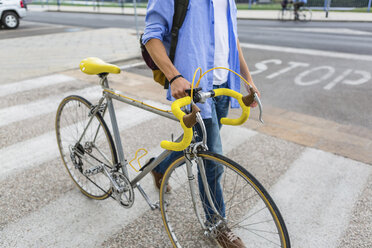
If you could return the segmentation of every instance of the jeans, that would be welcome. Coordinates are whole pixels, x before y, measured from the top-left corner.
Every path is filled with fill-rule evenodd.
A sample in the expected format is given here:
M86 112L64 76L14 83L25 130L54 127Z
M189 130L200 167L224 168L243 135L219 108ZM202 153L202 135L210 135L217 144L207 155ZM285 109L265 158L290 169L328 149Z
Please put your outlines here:
M222 146L220 134L220 130L222 126L220 119L227 116L229 107L229 97L225 96L220 96L212 98L212 114L211 118L203 119L207 133L207 144L209 151L219 154L222 154ZM205 161L204 163L207 179L214 204L222 217L225 217L225 207L222 190L220 182L223 172L223 166L210 161ZM198 175L199 188L200 194L207 220L207 221L213 222L213 212L208 201L207 200L204 187L201 181L200 171ZM164 174L169 165L177 158L183 154L182 150L181 152L173 152L154 169L156 172ZM200 126L198 124L194 127L198 134L197 141L202 140L202 134ZM219 88L227 88L227 83L221 84L223 85L214 86L214 89Z

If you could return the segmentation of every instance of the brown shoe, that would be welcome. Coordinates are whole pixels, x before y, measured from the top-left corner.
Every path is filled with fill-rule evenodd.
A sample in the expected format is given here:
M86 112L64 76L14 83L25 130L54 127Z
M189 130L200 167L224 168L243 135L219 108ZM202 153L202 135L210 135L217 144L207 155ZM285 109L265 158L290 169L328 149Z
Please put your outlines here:
M156 172L153 170L151 172L153 176L154 180L154 183L157 189L160 190L161 183L162 183L163 174ZM170 193L171 191L171 187L168 183L166 190L166 193Z
M218 235L217 235L216 239L219 245L223 248L244 248L246 247L241 239L236 235L228 228L227 227L222 230L220 230Z

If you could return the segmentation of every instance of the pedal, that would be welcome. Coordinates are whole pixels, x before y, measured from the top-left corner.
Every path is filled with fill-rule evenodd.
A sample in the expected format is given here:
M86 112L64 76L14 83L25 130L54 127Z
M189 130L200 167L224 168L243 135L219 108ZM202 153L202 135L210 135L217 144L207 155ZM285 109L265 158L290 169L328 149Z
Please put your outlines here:
M153 207L151 207L152 210L159 209L160 209L160 202L158 201L152 204Z

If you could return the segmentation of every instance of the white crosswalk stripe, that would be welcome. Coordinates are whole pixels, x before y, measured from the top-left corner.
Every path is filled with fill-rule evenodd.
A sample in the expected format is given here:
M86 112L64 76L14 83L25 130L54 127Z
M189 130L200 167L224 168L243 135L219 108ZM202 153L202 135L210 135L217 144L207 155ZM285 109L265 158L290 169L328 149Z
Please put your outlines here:
M0 109L0 127L8 125L12 123L34 117L40 115L50 113L56 111L60 102L65 96L72 95L80 95L84 96L88 99L97 99L101 94L99 86L91 87L76 91L67 92L61 95L53 96L30 103L12 106L12 107Z
M13 83L2 85L0 85L0 97L20 92L39 88L44 87L51 86L59 84L66 82L75 80L74 78L61 74L55 74L53 75L52 75L41 77L36 78Z
M7 175L11 172L20 169L40 164L49 160L56 158L59 154L58 147L56 141L56 135L54 131L52 131L29 140L4 148L0 150L0 177ZM126 120L119 123L120 127L123 130L127 129L158 116L149 112L132 107L126 107L116 112L118 120ZM17 163L14 163L14 158L17 158Z
M368 177L372 174L372 168L368 165L338 156L318 150L308 148L304 151L299 159L293 163L291 167L283 176L280 181L275 184L270 191L276 202L281 207L281 211L287 225L289 233L295 233L296 235L292 237L292 247L298 247L308 248L317 247L338 247L338 243L340 239L347 227L351 212L355 202L366 185ZM244 241L248 243L249 239Z

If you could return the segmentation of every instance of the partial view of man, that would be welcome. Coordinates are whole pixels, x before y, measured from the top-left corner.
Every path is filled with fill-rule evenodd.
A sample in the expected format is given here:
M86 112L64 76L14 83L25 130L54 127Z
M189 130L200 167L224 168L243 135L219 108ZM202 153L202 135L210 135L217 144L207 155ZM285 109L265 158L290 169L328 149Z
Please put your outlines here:
M142 41L155 63L164 74L170 83L167 93L167 100L173 100L186 96L185 90L191 87L190 82L197 67L201 67L204 72L214 67L226 67L238 72L253 86L255 91L259 93L253 82L239 43L237 32L237 10L234 0L190 0L185 20L179 32L177 48L173 64L168 56L170 45L172 24L174 12L174 0L149 0L147 10L145 31L142 37ZM226 96L220 96L209 100L204 104L197 105L200 109L207 131L207 144L210 151L222 154L222 146L220 134L221 125L220 119L228 115L229 105L233 108L239 107L237 101ZM201 81L199 86L205 91L220 88L228 88L240 92L240 78L226 70L216 70L206 75ZM221 192L216 194L216 206L221 206L218 210L221 216L225 216L225 206L220 182L223 172L222 166L218 164L206 163L205 166L208 183L212 192ZM216 238L222 247L245 247L240 238L236 237L229 229ZM153 172L156 185L159 188L163 174L174 159L179 156L180 152L174 152L158 166ZM213 213L207 205L204 209L207 221L213 222ZM199 183L200 196L205 199L205 193L203 185ZM198 136L202 136L200 128L195 126ZM255 107L257 103L253 102L251 107ZM170 186L166 190L171 191Z

